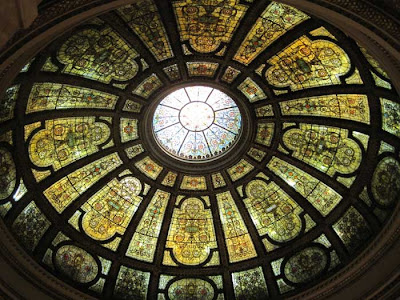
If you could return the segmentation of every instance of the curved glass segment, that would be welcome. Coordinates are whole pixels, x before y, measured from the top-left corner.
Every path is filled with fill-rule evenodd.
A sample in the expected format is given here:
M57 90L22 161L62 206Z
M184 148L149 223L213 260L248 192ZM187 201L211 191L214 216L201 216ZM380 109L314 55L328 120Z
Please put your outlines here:
M180 89L170 94L161 101L155 111L153 119L153 130L157 141L164 151L173 156L182 159L192 161L204 161L225 154L235 143L241 131L242 123L241 114L234 100L224 93L216 89L203 86L193 86Z

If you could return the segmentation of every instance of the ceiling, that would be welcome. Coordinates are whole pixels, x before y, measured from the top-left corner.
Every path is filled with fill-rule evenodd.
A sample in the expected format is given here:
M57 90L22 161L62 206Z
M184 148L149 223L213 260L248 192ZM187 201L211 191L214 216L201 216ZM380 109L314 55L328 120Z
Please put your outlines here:
M399 144L400 128L399 99L386 73L369 53L339 30L292 7L268 1L205 0L153 1L145 0L104 14L70 30L47 46L26 64L0 101L0 186L0 214L23 247L47 270L76 288L101 299L248 299L285 298L296 294L331 276L352 261L380 231L397 203L400 186ZM153 132L153 117L159 103L171 92L197 85L221 90L235 101L241 114L241 133L226 155L198 161L183 160L164 153Z

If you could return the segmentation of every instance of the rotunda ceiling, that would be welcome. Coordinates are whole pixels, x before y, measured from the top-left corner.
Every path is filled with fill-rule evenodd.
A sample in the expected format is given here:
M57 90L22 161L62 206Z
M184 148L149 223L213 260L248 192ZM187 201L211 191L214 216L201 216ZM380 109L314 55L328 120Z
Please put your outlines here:
M258 299L291 297L328 278L352 261L380 231L397 203L400 190L399 140L400 109L399 98L386 73L366 50L335 27L284 4L263 0L142 0L90 20L70 30L47 46L26 64L0 101L0 214L19 242L45 269L78 289L101 299Z

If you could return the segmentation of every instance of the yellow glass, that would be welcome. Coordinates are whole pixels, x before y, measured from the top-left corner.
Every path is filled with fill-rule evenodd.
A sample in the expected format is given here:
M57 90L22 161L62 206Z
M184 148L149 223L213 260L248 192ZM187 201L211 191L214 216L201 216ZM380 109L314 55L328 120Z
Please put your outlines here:
M134 4L123 7L117 10L118 13L133 31L142 41L158 61L162 61L174 57L173 52L167 35L159 13L154 1L150 0L142 0Z
M330 41L322 40L311 41L308 37L304 36L298 39L286 48L267 61L271 66L265 73L267 81L272 85L278 88L289 88L294 91L308 88L317 87L340 84L340 76L348 73L351 67L351 63L349 58L342 48Z
M140 260L148 262L153 262L155 250L157 245L159 235L165 212L166 207L170 198L170 194L161 190L157 190L150 202L143 216L138 225L130 243L126 254L127 256Z
M128 176L121 179L113 179L88 200L81 208L85 213L82 220L82 226L86 234L92 238L98 240L106 240L111 238L117 233L123 235L129 223L142 200L139 195L142 189L142 183L135 177Z
M349 138L349 133L347 129L311 124L300 124L298 128L292 128L285 132L283 136L283 143L291 150L293 150L292 155L297 158L307 163L321 171L331 176L335 175L338 172L342 174L350 174L356 171L360 165L362 158L362 154L360 146L353 140Z
M224 233L229 256L230 263L246 260L257 256L254 246L245 224L239 212L230 192L225 192L217 195L217 199L221 221Z
M50 83L35 83L32 88L27 104L26 113L29 113L46 110L76 108L87 108L110 109L114 109L117 101L119 97L111 94L98 91L91 89L64 84Z
M45 128L37 132L30 141L29 146L29 155L32 163L39 167L47 167L51 166L55 171L66 166L75 161L92 154L100 150L102 145L109 139L110 133L110 128L104 122L96 122L96 117L78 117L76 118L70 118L50 120L45 121Z
M314 178L314 177L292 165L277 158L278 157L273 157L267 165L268 168L278 176L282 178L285 182L311 203L323 216L327 216L340 202L343 198L337 192L325 184Z
M57 54L58 60L65 65L62 71L64 73L75 75L98 81L105 83L109 83L113 80L126 81L133 78L137 73L139 69L138 65L135 60L139 55L133 47L129 45L114 31L111 28L107 27L99 31L95 29L86 29L79 32L72 36L62 45Z
M229 43L232 37L247 9L246 5L239 4L240 0L213 1L201 2L194 0L179 0L173 2L173 5L180 35L182 41L188 41L193 50L202 53L208 53L216 51L220 47L221 43Z
M81 168L76 170L58 181L45 190L43 193L50 203L58 213L64 212L65 208L95 183L111 171L123 164L117 153L112 154L108 155Z
M272 2L265 10L257 20L247 35L234 57L235 60L245 65L249 65L252 61L272 43L291 29L309 18L309 17L300 11L290 6L280 3Z
M272 239L278 242L285 242L293 239L301 233L302 223L299 214L303 211L301 207L276 184L273 182L267 183L261 180L253 180L248 183L245 190L247 197L243 200L247 208L258 231L261 236L266 234Z
M178 207L176 207L172 216L172 220L167 238L166 248L171 248L175 259L181 263L187 265L198 265L204 262L210 255L210 250L218 248L215 234L212 214L210 208L206 207L202 200L192 197L190 197L180 202Z
M368 124L370 123L370 116L369 111L368 98L366 95L350 94L344 95L334 95L318 96L280 102L281 111L283 115L301 115L325 117L337 118L351 120Z

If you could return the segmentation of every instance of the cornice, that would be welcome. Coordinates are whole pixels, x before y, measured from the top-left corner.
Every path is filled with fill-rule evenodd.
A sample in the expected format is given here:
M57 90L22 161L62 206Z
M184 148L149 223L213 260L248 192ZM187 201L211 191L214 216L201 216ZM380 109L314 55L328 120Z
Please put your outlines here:
M49 299L71 299L94 300L95 298L81 292L59 280L48 272L34 260L30 256L15 239L11 232L6 226L2 220L0 220L0 259L13 268L24 281L33 285L34 287L50 297ZM0 276L0 286L17 299L27 299L23 289L25 282L15 282L11 283L6 280L7 274L4 274L6 269L2 267L2 276Z
M400 292L400 283L399 285L400 279L400 272L398 269L396 273L388 282L381 284L385 286L384 287L373 295L373 297L370 297L371 293L366 294L362 297L364 298L368 298L369 296L372 300L387 299L396 299Z
M302 293L288 299L294 300L301 299L317 300L318 299L326 299L337 291L353 283L362 275L366 272L380 260L384 257L387 252L392 249L397 250L395 249L399 246L394 243L400 239L400 205L397 205L392 216L380 233L369 245L364 251L344 268L320 284ZM379 288L368 283L369 288L374 290ZM360 296L360 299L365 299Z
M378 35L380 35L389 43L398 50L400 49L400 27L399 20L396 20L395 18L368 1L352 0L311 0L308 2L312 2L332 10L349 17L360 24L364 26Z

